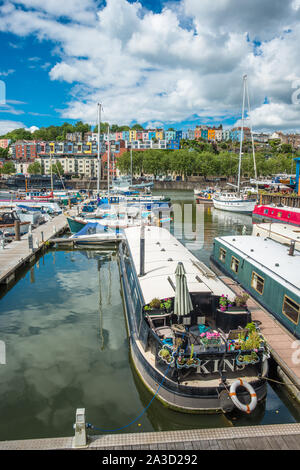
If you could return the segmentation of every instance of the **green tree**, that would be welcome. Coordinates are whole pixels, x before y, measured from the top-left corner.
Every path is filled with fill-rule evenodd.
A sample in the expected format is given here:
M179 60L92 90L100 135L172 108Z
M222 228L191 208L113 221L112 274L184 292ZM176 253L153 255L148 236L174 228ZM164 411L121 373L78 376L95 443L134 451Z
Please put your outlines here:
M131 129L134 130L144 130L143 126L141 126L141 125L137 123L133 125Z
M12 174L16 172L15 166L12 161L7 161L9 162L4 163L3 167L0 169L2 174Z
M37 161L29 165L27 170L29 174L42 174L42 171L41 164Z
M9 153L8 148L4 148L0 147L0 158L8 159L7 158L9 157Z
M52 167L52 173L55 174L60 175L60 176L64 174L64 170L62 165L61 162L57 161L59 162L53 163L51 169Z

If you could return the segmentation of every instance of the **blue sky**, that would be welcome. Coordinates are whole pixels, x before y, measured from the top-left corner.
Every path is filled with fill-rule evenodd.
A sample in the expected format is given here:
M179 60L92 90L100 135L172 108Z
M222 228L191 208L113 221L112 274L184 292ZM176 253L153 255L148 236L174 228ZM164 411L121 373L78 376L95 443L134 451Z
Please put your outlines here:
M102 101L104 109L103 118L111 123L126 124L138 122L146 126L161 126L187 129L201 123L220 124L230 127L238 122L241 112L242 90L242 75L247 72L249 80L253 127L258 130L299 129L299 106L291 102L292 85L300 76L300 62L297 44L300 37L298 0L289 0L283 5L281 0L264 0L264 6L259 0L245 0L243 10L237 8L239 0L220 0L218 4L205 0L180 0L166 1L142 0L138 3L133 0L63 0L3 0L0 5L0 41L1 45L0 78L6 85L6 105L0 105L0 134L15 127L39 127L80 120L95 125L98 101Z

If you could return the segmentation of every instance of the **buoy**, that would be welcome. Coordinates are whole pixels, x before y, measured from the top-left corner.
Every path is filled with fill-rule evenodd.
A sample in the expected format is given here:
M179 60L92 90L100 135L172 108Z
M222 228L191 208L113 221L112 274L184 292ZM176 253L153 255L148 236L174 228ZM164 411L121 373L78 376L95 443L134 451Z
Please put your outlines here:
M256 408L257 402L257 395L255 391L251 385L247 382L239 378L239 379L234 382L231 386L229 395L237 408L249 414ZM251 398L250 404L245 404L241 403L237 397L236 392L236 388L240 386L246 388L246 389L249 393Z

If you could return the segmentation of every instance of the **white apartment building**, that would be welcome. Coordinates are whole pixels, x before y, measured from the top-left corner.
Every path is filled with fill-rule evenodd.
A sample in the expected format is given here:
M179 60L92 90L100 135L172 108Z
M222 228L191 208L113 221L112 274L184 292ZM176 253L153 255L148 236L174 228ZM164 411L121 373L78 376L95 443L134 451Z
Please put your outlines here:
M36 159L42 166L42 170L44 174L51 174L51 165L55 164L56 162L60 162L63 168L65 174L71 174L86 177L88 178L97 177L97 157L91 156L74 156L60 157L54 156L51 158L48 156L43 156Z

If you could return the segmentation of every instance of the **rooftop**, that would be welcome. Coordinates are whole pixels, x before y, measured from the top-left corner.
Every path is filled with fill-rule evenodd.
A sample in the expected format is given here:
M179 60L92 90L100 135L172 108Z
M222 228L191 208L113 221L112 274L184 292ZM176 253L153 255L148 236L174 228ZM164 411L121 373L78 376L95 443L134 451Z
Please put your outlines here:
M288 253L289 248L287 246L268 238L264 238L250 235L248 236L244 235L242 236L228 236L216 238L216 240L233 250L243 258L248 258L252 264L262 271L266 272L271 277L275 279L287 288L294 292L299 296L300 292L300 251L295 250L294 256L289 256Z

